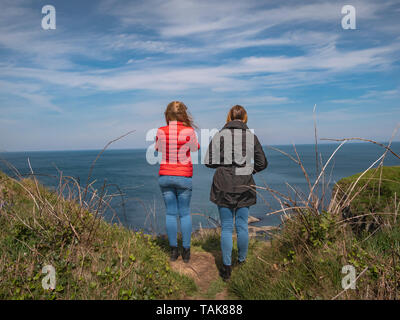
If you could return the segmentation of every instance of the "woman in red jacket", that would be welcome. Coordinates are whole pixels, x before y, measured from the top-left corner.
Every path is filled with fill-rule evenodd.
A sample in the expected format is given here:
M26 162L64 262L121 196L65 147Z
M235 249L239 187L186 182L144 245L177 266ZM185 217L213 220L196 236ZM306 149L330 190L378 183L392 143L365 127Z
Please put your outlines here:
M187 110L187 107L181 101L172 101L167 107L165 114L165 118L167 125L158 129L155 149L163 154L159 172L159 183L166 207L166 226L171 252L170 261L175 261L179 255L177 244L177 218L179 215L180 221L183 247L182 256L184 262L188 262L190 258L190 248L192 225L190 211L190 204L192 189L192 179L193 169L190 152L197 151L200 147L194 129L193 121Z

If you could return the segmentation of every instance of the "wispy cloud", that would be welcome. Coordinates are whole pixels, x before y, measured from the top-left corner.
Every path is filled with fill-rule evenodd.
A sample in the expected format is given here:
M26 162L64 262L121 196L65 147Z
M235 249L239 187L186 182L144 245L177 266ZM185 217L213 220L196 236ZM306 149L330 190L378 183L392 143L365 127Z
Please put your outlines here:
M378 104L382 130L394 121L381 107L395 110L400 88L395 80L398 75L400 45L398 33L400 22L393 13L400 8L395 1L377 2L370 0L352 2L357 11L357 30L341 30L341 1L303 1L287 0L281 3L273 1L217 1L172 0L126 1L107 0L63 3L55 1L58 17L56 30L46 32L40 28L40 6L34 2L4 0L0 14L0 111L7 115L2 118L2 140L7 135L7 150L16 141L15 122L36 132L29 139L50 139L61 126L49 125L65 120L65 129L74 128L68 147L82 140L82 146L94 143L88 134L96 130L112 133L112 127L126 128L135 123L142 131L163 121L162 110L171 99L183 99L190 105L193 115L203 125L218 126L230 104L241 103L258 116L253 123L254 127L264 128L267 117L275 117L274 128L285 122L287 116L293 116L292 129L306 132L308 108L315 103L325 103L333 111L326 114L326 127L332 129L327 121L336 117L338 122L350 118L366 124L378 114ZM25 116L33 114L42 118L49 126L40 126ZM278 136L289 143L291 129ZM368 106L363 116L355 117L361 105ZM17 141L20 149L35 142L24 142L22 138ZM359 125L360 135L369 130ZM271 131L265 131L265 137L271 137ZM337 131L343 129L336 123ZM136 136L144 137L143 131ZM211 111L215 117L209 118Z

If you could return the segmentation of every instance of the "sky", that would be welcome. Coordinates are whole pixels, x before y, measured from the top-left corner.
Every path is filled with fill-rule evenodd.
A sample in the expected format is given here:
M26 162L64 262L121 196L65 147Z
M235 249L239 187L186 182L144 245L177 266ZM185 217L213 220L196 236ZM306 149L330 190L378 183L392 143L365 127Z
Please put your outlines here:
M318 136L322 138L338 138L359 137L387 142L400 120L400 1L335 1L270 1L148 0L144 1L88 0L82 1L68 0L0 0L0 151L13 151L100 149L108 142L132 130L136 131L113 144L111 148L143 148L151 143L145 139L147 131L165 124L163 113L169 101L180 100L186 104L199 128L222 128L228 111L235 104L243 105L248 113L248 125L265 145L314 143L313 109L316 104ZM356 11L356 29L342 29L343 5L352 5ZM43 5L53 5L56 11L56 29L43 30Z

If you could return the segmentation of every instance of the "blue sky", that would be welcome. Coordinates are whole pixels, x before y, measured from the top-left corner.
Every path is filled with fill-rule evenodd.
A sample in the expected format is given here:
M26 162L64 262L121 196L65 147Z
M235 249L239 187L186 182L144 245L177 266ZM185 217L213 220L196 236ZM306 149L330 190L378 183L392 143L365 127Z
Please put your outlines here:
M245 105L249 115L249 127L253 128L263 144L313 143L313 108L316 103L319 136L332 138L357 137L388 140L400 119L400 33L400 3L396 1L190 1L167 0L125 1L104 0L92 1L53 0L39 1L2 0L0 14L0 150L50 150L102 148L107 142L131 130L136 132L113 145L114 148L136 148L150 145L145 140L146 131L164 125L163 112L170 100L181 100L187 104L199 128L221 128L230 107L235 104ZM351 3L356 9L356 30L344 30L341 25L341 7ZM48 3L56 8L56 30L41 29L42 7Z

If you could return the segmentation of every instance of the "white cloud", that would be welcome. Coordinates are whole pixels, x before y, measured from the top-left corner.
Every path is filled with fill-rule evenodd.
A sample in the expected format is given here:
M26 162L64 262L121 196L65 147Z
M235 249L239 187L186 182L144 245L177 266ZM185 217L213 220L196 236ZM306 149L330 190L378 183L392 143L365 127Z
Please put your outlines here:
M0 93L5 94L10 94L23 99L27 102L23 104L23 107L13 104L14 105L5 104L4 102L0 105L0 109L4 113L8 109L13 112L17 111L24 112L29 111L26 113L36 112L40 109L50 110L58 113L62 113L62 109L51 101L52 97L48 95L41 90L41 86L37 84L27 83L15 83L13 82L0 80Z
M398 88L399 89L387 90L383 90L379 91L377 90L372 90L361 96L360 98L364 99L375 98L384 98L384 99L388 98L392 98L396 97L400 95L400 89Z
M0 10L0 109L8 116L2 118L2 132L17 138L21 146L43 140L43 147L48 135L65 140L65 147L83 143L101 145L94 132L100 132L113 138L116 126L122 131L138 126L141 131L162 121L162 111L170 98L185 97L200 123L220 125L230 104L239 103L249 107L256 116L252 121L271 116L273 128L278 131L283 119L292 119L285 139L297 130L303 131L310 118L299 110L306 107L301 102L302 89L313 89L312 85L346 87L349 75L368 76L394 70L399 60L398 30L399 22L392 19L380 21L393 2L352 1L356 8L359 30L346 32L340 29L342 1L308 1L302 4L294 0L286 0L284 4L274 1L212 1L176 0L122 1L108 0L99 2L99 16L91 15L88 24L97 24L103 16L114 19L110 25L77 31L60 22L53 33L43 31L40 27L40 11L29 7L26 1L4 0L1 5L8 10ZM23 116L25 111L47 114L52 111L66 119L76 117L76 132L68 139L62 135L71 128L29 123L29 118L19 126L32 128L33 133L24 143L23 134L18 134L14 116ZM398 97L398 89L390 91L389 86L380 91L375 87L361 95L344 99L331 91L328 102L356 107L357 103ZM107 111L107 116L87 114L83 111L62 110L55 101L80 94L92 107L105 95L109 101L101 101L102 108ZM332 119L353 120L358 116L349 109L341 108L335 112L320 114L327 127ZM84 121L91 124L83 128L78 121ZM135 142L139 143L143 137L139 133ZM128 100L134 95L138 104ZM210 111L216 116L209 120ZM364 119L374 116L366 113ZM391 117L384 111L381 116ZM52 122L49 118L43 117L44 121ZM287 112L289 106L294 113Z
M174 91L195 88L206 88L216 90L247 90L257 84L250 79L244 80L239 76L256 76L264 73L277 73L280 77L280 83L284 82L286 76L293 80L293 73L299 71L304 73L318 71L320 78L324 76L324 70L328 73L338 73L375 71L379 68L385 68L394 61L392 54L398 50L398 45L350 51L340 51L333 46L329 46L311 51L309 54L300 56L248 57L235 61L231 61L218 66L192 67L180 66L172 67L158 66L154 67L148 66L131 70L124 68L107 69L90 71L72 72L57 70L46 70L30 68L0 67L1 73L6 76L37 79L46 82L66 87L91 88L108 91L135 90L159 90ZM275 85L273 76L269 83L264 81L263 86ZM308 85L307 80L303 79L297 85Z
M325 23L335 21L340 21L342 3L338 1L332 1L326 2L314 1L299 5L297 1L287 1L285 5L278 6L272 1L217 1L205 0L201 1L187 0L170 0L166 1L152 0L139 4L135 2L127 3L107 0L102 2L102 10L120 19L125 26L134 25L139 25L150 30L155 30L161 35L167 37L179 37L191 35L200 35L207 33L223 32L227 30L237 31L260 25L265 29L273 26L290 23L305 22L318 22ZM367 19L374 18L377 10L382 8L383 4L376 4L370 1L353 1L353 5L357 7L357 13L360 18Z

